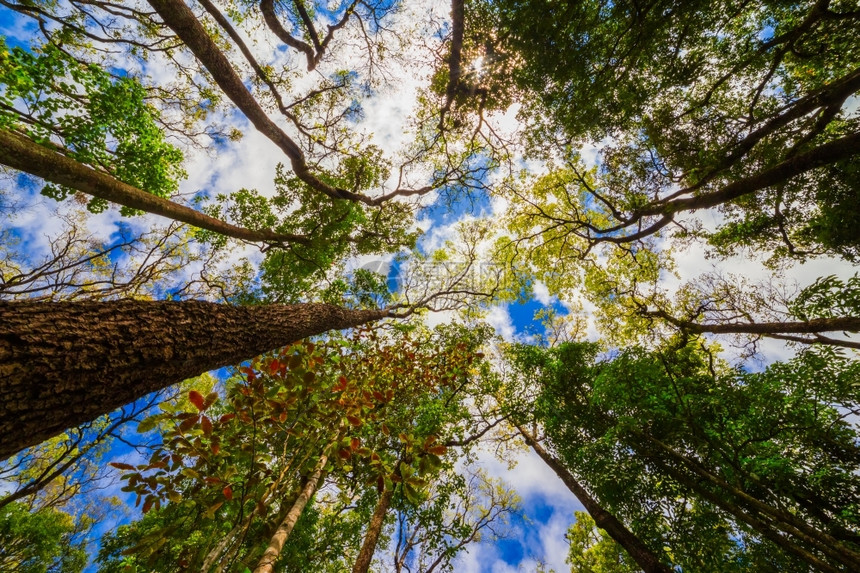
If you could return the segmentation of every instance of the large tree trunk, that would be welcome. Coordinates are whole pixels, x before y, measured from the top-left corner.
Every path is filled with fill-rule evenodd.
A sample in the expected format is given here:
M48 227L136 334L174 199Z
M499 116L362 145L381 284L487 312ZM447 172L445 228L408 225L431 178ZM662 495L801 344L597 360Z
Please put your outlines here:
M105 302L0 302L0 460L74 426L87 422L145 395L204 372L239 362L312 335L348 328L386 317L387 310L350 310L324 304L274 305L240 307L196 301L179 302L122 300Z
M367 573L369 568L376 548L386 515L390 506L393 494L393 489L387 488L381 494L370 521L361 549L352 569L352 573Z
M323 472L328 459L327 454L323 454L318 462L312 474L308 476L302 489L290 510L275 532L263 556L255 569L253 573L271 573L284 545L308 502L315 492L323 478Z
M613 515L604 509L557 459L544 449L540 443L529 433L518 425L517 428L527 443L556 474L583 505L594 520L596 525L607 532L613 540L623 547L642 569L646 573L671 573L672 569L660 561L657 557L641 540Z

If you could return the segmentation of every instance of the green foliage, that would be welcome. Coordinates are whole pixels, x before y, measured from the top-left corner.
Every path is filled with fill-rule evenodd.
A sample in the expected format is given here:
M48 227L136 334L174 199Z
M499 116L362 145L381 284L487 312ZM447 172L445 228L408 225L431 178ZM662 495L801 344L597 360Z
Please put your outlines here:
M860 276L856 275L844 281L832 275L819 278L811 285L802 290L791 303L789 310L791 314L801 320L820 319L857 316L860 312Z
M644 5L634 2L566 2L542 0L478 2L475 9L488 15L476 24L487 38L500 44L506 69L494 70L519 88L530 156L550 160L547 177L566 173L572 165L584 175L581 186L555 202L525 190L519 194L544 222L547 245L564 244L567 256L579 255L586 247L643 231L675 208L670 199L703 197L840 137L857 133L860 118L843 105L856 88L835 94L855 77L860 48L854 33L859 15L846 3L715 2L662 0ZM802 259L825 252L855 260L858 246L856 215L857 163L855 154L821 168L775 181L765 190L716 202L721 215L717 230L705 230L687 222L672 230L677 237L701 236L709 241L717 255L729 256L743 250L772 252L772 264L789 257ZM597 169L591 173L580 167L577 149L584 144L598 145Z
M261 288L251 297L269 302L298 302L317 285L326 282L349 257L374 254L381 255L402 248L414 248L418 233L411 229L412 207L406 203L386 202L376 207L369 207L359 202L323 196L280 166L275 182L278 193L272 198L263 197L257 191L244 189L230 195L218 197L219 204L207 208L208 213L217 217L228 216L243 226L252 229L270 229L280 233L299 235L309 238L309 243L293 243L286 249L270 249L260 267ZM347 158L336 174L324 178L328 184L342 186L357 182L368 187L378 186L387 175L387 169L378 151L371 150L369 154ZM353 285L347 288L341 278L322 294L323 300L341 302L340 297L348 291L355 295L349 297L359 306L369 305L376 294L388 292L378 280L360 271L352 279ZM200 237L223 247L223 239L203 232Z
M575 515L575 523L567 530L566 539L570 545L566 562L571 565L571 573L634 573L641 571L623 548L613 540L604 530L597 528L595 522L587 512L577 511Z
M73 517L59 510L49 509L32 512L22 503L12 503L0 508L0 570L27 573L46 573L50 571L61 571L65 573L81 572L87 562L85 542L74 539L75 525Z
M116 78L100 66L81 63L53 44L48 43L28 51L18 47L9 49L0 38L0 128L20 130L43 145L52 146L52 139L57 138L62 142L63 152L77 161L109 172L120 180L160 197L169 197L178 189L178 180L186 176L181 167L183 156L179 149L165 141L164 135L157 123L158 112L144 101L146 89L130 75ZM49 183L42 192L57 200L63 200L75 190ZM93 212L101 212L108 206L104 200L93 199L87 207ZM133 214L133 210L123 207L123 215Z
M594 345L571 344L552 349L517 347L511 358L527 389L533 383L539 393L531 404L523 403L519 416L533 416L545 425L548 440L570 471L582 480L604 506L623 521L658 554L666 551L672 562L686 570L733 571L763 568L784 571L806 570L787 546L801 547L823 559L822 548L834 538L851 547L858 522L860 451L855 428L841 413L858 407L858 364L831 350L813 349L786 363L775 363L759 374L729 369L700 346L675 347L649 352L634 347L599 361ZM808 538L790 538L781 545L773 544L762 530L740 519L741 514L756 516L769 511L766 522L791 528L798 517L811 526Z

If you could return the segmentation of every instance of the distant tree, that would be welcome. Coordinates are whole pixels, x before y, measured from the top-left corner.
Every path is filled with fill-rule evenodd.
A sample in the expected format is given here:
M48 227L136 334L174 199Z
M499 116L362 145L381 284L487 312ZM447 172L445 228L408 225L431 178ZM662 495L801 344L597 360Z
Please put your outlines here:
M566 562L571 565L571 573L637 573L640 569L631 560L628 554L603 530L598 528L590 515L586 512L576 511L575 516L575 521L565 536L570 546Z
M73 516L59 510L49 509L34 513L30 512L26 506L20 503L12 503L0 508L0 567L3 571L27 573L46 573L50 571L60 571L74 573L82 571L87 563L85 543L74 539L75 527Z

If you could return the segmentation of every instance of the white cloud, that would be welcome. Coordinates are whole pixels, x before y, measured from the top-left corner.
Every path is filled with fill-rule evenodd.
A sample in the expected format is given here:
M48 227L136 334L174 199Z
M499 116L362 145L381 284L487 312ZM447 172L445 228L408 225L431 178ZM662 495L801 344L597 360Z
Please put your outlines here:
M550 294L547 286L542 282L538 280L533 282L532 289L534 298L544 306L549 306L558 300L558 298Z
M506 305L496 305L490 309L485 319L487 323L495 329L498 335L508 342L513 341L515 337L515 328Z

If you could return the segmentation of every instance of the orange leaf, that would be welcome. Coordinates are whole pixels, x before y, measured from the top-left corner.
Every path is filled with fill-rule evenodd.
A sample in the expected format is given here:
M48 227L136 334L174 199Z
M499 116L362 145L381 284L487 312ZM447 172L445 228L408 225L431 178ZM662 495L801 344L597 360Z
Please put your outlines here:
M214 444L214 442L211 446L212 453L216 455L217 455L220 450L220 445L218 444Z
M189 392L189 399L197 408L200 412L204 409L204 397L198 392L193 390Z
M439 445L428 448L427 451L435 455L443 455L447 451L447 447L443 445Z
M380 402L384 402L385 401L385 397L381 392L377 391L373 391L373 396L376 400Z
M203 431L206 436L210 435L212 431L212 424L209 418L203 415L201 422L201 426Z
M387 436L391 435L390 434L390 430L387 426L386 424L382 424L381 429L382 433Z
M360 439L356 437L352 437L350 441L350 449L353 451L357 450L360 446Z
M224 487L222 491L225 497L228 501L233 499L233 492L231 487L229 485L225 487Z
M351 452L347 449L342 449L339 451L339 455L342 459L347 460L351 458Z
M273 359L269 364L269 371L271 375L275 375L281 367L280 363L277 359Z
M346 417L350 424L357 427L362 425L362 421L359 418L355 416L348 415Z
M225 423L229 421L235 417L235 414L231 413L230 413L222 415L219 419L220 423Z
M117 462L110 462L109 465L121 470L135 470L135 467L133 465Z

